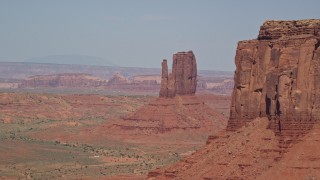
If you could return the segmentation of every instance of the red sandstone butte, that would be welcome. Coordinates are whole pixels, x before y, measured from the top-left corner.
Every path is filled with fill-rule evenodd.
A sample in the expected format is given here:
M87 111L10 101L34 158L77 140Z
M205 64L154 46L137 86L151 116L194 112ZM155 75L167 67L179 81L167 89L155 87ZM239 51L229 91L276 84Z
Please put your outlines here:
M258 117L268 117L270 120L270 128L279 133L294 130L295 132L307 130L311 128L315 121L320 120L320 47L320 20L310 19L312 20L284 21L266 21L261 27L257 40L239 41L235 59L236 69L234 79L235 84L233 92L230 119L228 125L228 130L234 130L240 127L246 122L250 121Z
M189 52L179 52L173 55L173 58L172 73L168 74L168 69L167 60L163 60L162 65L162 73L161 86L159 96L162 97L173 97L176 95L194 95L196 91L197 81L197 70L196 59L192 51L187 51Z

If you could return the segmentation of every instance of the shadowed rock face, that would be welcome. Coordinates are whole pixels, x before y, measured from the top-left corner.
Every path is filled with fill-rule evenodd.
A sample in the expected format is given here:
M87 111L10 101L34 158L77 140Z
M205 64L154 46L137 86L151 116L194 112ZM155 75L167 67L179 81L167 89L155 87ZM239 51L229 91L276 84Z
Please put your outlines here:
M270 121L270 128L278 132L289 130L299 131L309 129L315 121L320 120L320 47L320 20L302 20L300 21L267 21L261 26L258 38L257 40L242 41L238 43L235 61L236 65L235 77L234 78L235 84L233 92L230 119L228 123L228 130L234 130L240 127L246 122L259 117L269 117Z
M197 72L196 59L192 51L187 51L189 52L179 52L173 55L173 58L172 73L168 74L168 69L167 60L163 60L162 65L162 75L161 86L159 96L162 97L173 97L176 95L194 95L196 90L197 82L196 77L197 79Z

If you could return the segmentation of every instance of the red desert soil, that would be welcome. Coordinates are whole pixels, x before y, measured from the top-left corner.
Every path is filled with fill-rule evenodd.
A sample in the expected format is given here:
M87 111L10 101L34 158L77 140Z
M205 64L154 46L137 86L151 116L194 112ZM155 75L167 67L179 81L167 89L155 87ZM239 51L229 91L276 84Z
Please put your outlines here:
M266 117L261 119L257 119L249 123L235 132L223 131L216 135L209 137L207 144L204 148L183 159L178 163L162 169L157 169L149 173L149 179L168 179L172 178L179 179L316 179L320 178L320 156L319 152L320 148L318 143L320 140L320 131L319 126L317 126L297 143L288 149L281 148L279 141L279 137L271 130L267 129L269 121Z
M320 139L320 125L315 125L311 131L307 135L301 139L299 143L294 145L287 154L285 154L282 160L267 171L261 175L260 179L320 179L320 145L319 147Z
M44 94L22 93L0 93L0 111L1 115L0 120L7 119L7 121L20 122L28 122L40 120L52 120L63 121L82 120L90 120L90 118L95 118L108 119L118 117L129 112L133 112L140 106L154 98L150 96L136 96L136 98L125 96L113 96L91 95L62 95Z

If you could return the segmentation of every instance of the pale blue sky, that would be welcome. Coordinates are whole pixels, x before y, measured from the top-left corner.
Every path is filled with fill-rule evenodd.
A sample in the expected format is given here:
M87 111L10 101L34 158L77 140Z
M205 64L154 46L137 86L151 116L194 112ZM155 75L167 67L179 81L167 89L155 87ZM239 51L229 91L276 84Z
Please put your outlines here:
M22 61L29 58L51 55L80 54L101 57L121 66L159 67L163 58L171 60L172 54L178 51L193 50L196 56L199 69L220 70L234 70L234 59L237 41L256 38L260 26L266 19L297 19L320 18L320 0L270 0L266 1L252 0L142 0L32 0L25 1L21 0L0 0L0 61Z

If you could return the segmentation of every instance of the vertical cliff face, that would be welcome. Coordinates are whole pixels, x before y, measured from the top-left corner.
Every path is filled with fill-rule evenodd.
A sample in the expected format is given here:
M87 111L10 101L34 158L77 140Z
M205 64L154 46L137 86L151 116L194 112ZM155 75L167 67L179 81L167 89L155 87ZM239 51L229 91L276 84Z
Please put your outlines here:
M234 78L235 83L232 98L230 117L228 124L228 130L234 130L240 127L246 122L258 117L268 117L270 120L270 127L277 132L288 130L302 130L310 128L314 122L320 119L320 47L320 20L301 20L299 21L267 21L261 26L258 38L257 40L242 41L238 43L235 61L236 65L235 77Z
M168 74L168 71L167 60L163 60L162 65L162 75L161 86L159 96L162 97L173 97L176 95L191 95L195 94L197 83L197 70L196 59L192 51L187 51L189 52L179 52L173 55L173 58L172 73Z

